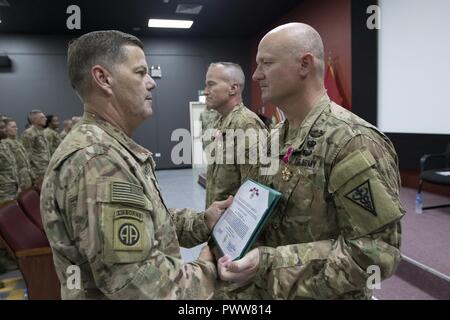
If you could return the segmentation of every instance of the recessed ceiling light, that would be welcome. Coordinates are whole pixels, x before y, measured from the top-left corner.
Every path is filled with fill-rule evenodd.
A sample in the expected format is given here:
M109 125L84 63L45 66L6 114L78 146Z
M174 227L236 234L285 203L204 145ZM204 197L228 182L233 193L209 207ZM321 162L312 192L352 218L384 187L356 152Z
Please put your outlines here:
M149 19L148 26L148 27L159 28L181 28L188 29L192 26L193 22L192 20L178 20L158 19Z

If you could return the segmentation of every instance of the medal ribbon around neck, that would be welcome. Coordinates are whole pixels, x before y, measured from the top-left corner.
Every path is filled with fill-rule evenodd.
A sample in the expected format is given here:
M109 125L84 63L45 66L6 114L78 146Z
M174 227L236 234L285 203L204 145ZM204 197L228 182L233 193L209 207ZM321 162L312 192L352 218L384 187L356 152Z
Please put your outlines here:
M285 154L282 159L282 160L285 165L289 165L288 164L293 153L293 147L291 146L289 146L286 153Z

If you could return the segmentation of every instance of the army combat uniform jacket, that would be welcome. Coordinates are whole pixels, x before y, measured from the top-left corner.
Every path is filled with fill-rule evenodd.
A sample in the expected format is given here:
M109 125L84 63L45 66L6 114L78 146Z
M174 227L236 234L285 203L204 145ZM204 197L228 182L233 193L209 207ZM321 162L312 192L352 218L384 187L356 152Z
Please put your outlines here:
M189 263L182 263L179 245L190 247L206 241L209 233L203 215L187 209L179 210L168 210L162 198L154 170L154 163L150 152L108 123L86 112L82 120L67 136L64 143L53 156L46 174L41 195L41 208L45 230L52 248L56 270L61 283L62 298L77 299L93 298L126 299L201 299L212 298L215 280L217 275L215 265L211 262L199 260ZM81 269L81 287L77 289L71 283L71 265Z
M48 142L50 150L50 154L52 155L56 150L62 140L62 138L59 133L55 131L55 130L48 127L45 129L44 130L44 135Z
M393 275L400 260L400 220L404 213L399 200L400 179L398 169L398 160L393 146L387 137L367 122L332 102L326 94L306 117L292 140L287 140L288 120L280 125L280 150L272 155L280 160L278 174L258 177L256 169L252 174L254 178L282 193L282 200L254 246L260 248L260 262L257 274L250 284L240 287L227 285L223 298L274 299L366 299L371 297L374 282L369 279L376 271L381 280Z
M227 139L227 130L235 130L240 129L245 131L252 128L257 135L260 129L266 130L266 126L255 113L250 110L241 103L234 108L226 117L220 117L214 125L216 132L213 138L214 142L209 145L206 149L209 155L208 148L215 148L216 151L222 148L223 152L222 163L219 163L219 153L214 151L215 161L208 162L207 172L206 195L206 208L210 206L214 201L226 200L229 195L235 195L241 184L249 169L249 147L253 143L246 144L240 147L236 138L232 139ZM238 163L237 158L239 154L245 154L245 164ZM231 161L227 160L228 156ZM227 141L231 142L229 145Z
M212 142L211 139L206 139L207 134L207 130L209 129L213 129L215 124L220 117L220 114L215 110L211 109L211 110L206 109L200 114L200 118L202 133L202 142L203 150L205 150L208 145Z
M3 140L10 149L13 155L16 162L17 166L19 181L19 192L31 187L33 183L33 180L31 168L26 151L21 142L15 139L8 138Z
M34 182L39 181L43 178L51 157L50 147L46 138L45 138L43 130L41 130L33 126L32 126L23 132L21 139L22 144L27 152L32 171L32 175L35 180Z
M15 159L11 155L11 151L9 147L5 142L5 138L0 141L0 203L16 199L18 195L19 189L19 180L17 166Z

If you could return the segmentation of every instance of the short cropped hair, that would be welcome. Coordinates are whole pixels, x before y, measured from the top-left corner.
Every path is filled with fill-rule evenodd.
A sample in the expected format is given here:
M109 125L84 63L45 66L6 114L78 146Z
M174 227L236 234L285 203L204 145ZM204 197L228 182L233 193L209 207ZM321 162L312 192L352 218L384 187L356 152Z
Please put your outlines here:
M85 34L69 43L68 52L68 72L70 81L73 88L77 91L80 96L88 92L89 77L91 68L98 63L106 68L111 68L116 64L125 60L125 56L122 49L123 45L135 45L144 50L144 44L135 36L115 30L107 30L105 31L96 31Z
M231 62L214 62L209 65L209 67L223 66L230 80L237 83L239 85L241 92L244 90L245 84L245 76L241 66L239 64Z
M32 124L32 119L34 115L41 113L44 113L40 110L38 109L34 109L30 111L27 118L29 124Z

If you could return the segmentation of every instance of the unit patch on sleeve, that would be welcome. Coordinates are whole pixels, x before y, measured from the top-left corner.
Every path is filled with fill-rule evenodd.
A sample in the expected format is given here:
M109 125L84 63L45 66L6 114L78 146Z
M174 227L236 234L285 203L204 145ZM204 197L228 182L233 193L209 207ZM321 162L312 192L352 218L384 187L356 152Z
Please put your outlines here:
M377 214L373 199L372 193L369 180L366 181L346 194L345 197L364 209L368 211L375 216L377 216Z
M114 250L125 251L139 251L143 249L143 217L144 213L137 210L131 209L120 209L115 211L114 216L114 226L113 230L114 236L114 245L113 243Z

